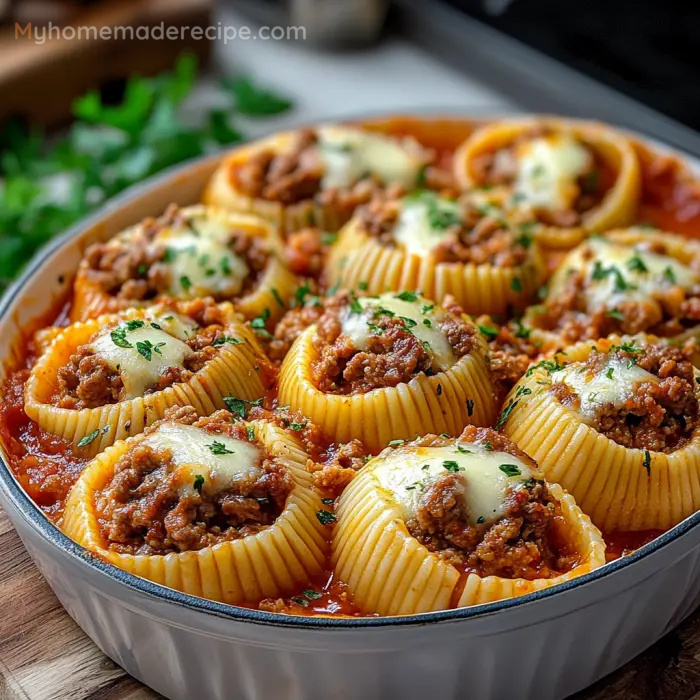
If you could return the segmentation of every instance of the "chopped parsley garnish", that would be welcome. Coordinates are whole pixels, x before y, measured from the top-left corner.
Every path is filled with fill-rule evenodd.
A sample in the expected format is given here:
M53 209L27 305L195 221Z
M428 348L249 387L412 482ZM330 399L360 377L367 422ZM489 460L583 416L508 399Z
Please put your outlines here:
M134 346L126 340L126 335L127 329L124 327L119 327L110 332L110 336L113 343L119 347L126 348L131 348Z
M330 525L338 521L335 514L327 510L319 510L316 514L317 518L322 525Z
M523 325L522 320L518 318L517 323L517 328L515 332L515 337L523 339L527 339L530 337L531 331L530 329Z
M614 291L619 293L627 290L633 288L625 279L621 271L615 265L605 268L600 261L596 261L591 276L592 279L598 281L603 280L610 276L614 277Z
M523 290L521 281L519 277L514 277L511 281L511 289L517 293L521 293Z
M137 270L137 274L142 277L146 276L148 272L148 266L142 263L138 265Z
M291 422L287 425L292 431L298 432L302 431L307 425L307 423L301 423Z
M200 474L198 474L195 478L193 484L193 488L199 492L201 495L201 491L205 481L204 476Z
M351 313L356 314L362 314L363 310L362 306L356 297L352 296L350 300L350 309Z
M485 523L485 519L483 516L479 516L476 520L477 525L478 524L482 524Z
M229 276L232 272L232 269L230 265L230 260L227 256L223 256L220 261L220 267L222 274Z
M516 398L518 398L522 396L531 395L532 391L529 387L523 386L519 386L519 387L516 392L515 397Z
M650 475L651 465L651 455L649 450L645 450L644 453L644 459L642 465L647 472L648 475Z
M218 347L228 343L228 344L239 345L244 343L245 341L225 335L221 335L212 342L212 347Z
M230 396L224 396L223 400L228 410L242 419L245 419L247 415L247 406L253 406L259 407L262 405L263 399L261 398L254 401L250 401Z
M390 441L388 444L389 447L394 447L403 445L406 441L402 439L397 439Z
M247 426L246 429L248 440L251 442L255 442L256 438L255 434L255 430L253 426Z
M403 301L410 302L415 302L418 300L418 296L415 292L407 291L403 291L395 296L395 297Z
M631 271L641 273L648 273L648 268L639 254L635 254L634 256L627 261L627 268Z
M271 287L271 292L274 298L278 305L282 308L284 308L284 303L277 289L273 287L272 289Z
M612 345L609 350L612 352L619 350L631 354L636 354L641 352L642 348L630 343L623 343L619 345Z
M183 274L180 278L180 283L183 289L187 294L192 287L192 283L189 277Z
M614 371L612 367L609 367L606 371L605 375L607 378L612 380L613 379Z
M361 291L366 291L368 288L368 282L366 281L360 281L358 284L358 289Z
M510 415L517 405L518 405L519 401L515 400L516 401L511 400L503 410L495 426L496 429L502 427L507 421Z
M663 272L663 277L672 284L676 284L676 276L674 271L671 266L667 266Z
M443 463L443 467L449 472L456 473L460 471L459 465L456 461L452 460L444 460Z
M273 336L266 330L266 323L270 317L270 309L266 307L259 316L251 320L250 324L257 334L262 337L269 338Z
M335 502L336 501L332 498L321 498L321 502L326 505L333 505Z
M155 347L150 340L143 341L137 341L136 346L137 351L142 357L148 361L152 360L152 352L154 351L161 355L160 347L165 344L163 343Z
M312 601L317 600L322 597L322 593L319 592L312 589L304 589L302 592L304 596L308 599Z
M216 455L234 454L234 451L228 449L224 443L216 441L215 440L212 444L206 445L212 453Z
M430 320L428 319L423 319L423 325L429 328L432 327L432 324Z
M417 326L417 322L409 317L399 316L399 319L404 322L406 328L412 328L416 326Z
M564 368L564 365L560 364L557 360L544 360L530 367L525 373L525 377L529 377L538 369L544 369L547 373L551 374Z
M308 607L309 604L308 601L300 597L292 597L291 600L295 603L303 607Z
M333 245L337 241L338 235L337 233L327 232L322 234L321 239L322 245L329 246Z
M296 289L295 293L295 297L296 305L303 307L306 296L310 294L312 290L309 284L303 284Z
M132 331L142 327L145 325L144 320L135 319L133 320L129 320L125 322L125 326L127 331Z
M488 451L493 451L493 447L491 442L492 441L488 440L484 443L484 448Z
M483 324L477 324L480 331L488 340L492 340L496 338L499 333L499 329Z
M162 327L158 324L154 322L151 322L150 325L153 328L157 330L162 330Z
M422 315L423 314L428 314L432 312L435 306L435 304L431 304L427 305L424 305L421 310Z
M605 312L605 316L614 319L618 321L622 321L624 320L624 316L623 315L619 310L615 309L612 309Z
M464 446L462 446L458 444L456 446L458 452L462 454L472 454L472 451L463 447Z
M437 387L436 392L438 396L441 396L443 392L442 385L441 383L438 383Z
M163 256L163 262L168 263L173 262L177 257L178 253L177 249L171 247L167 247Z
M466 403L468 415L470 418L473 414L474 408L474 400L470 399L467 399Z
M521 472L520 468L516 465L512 464L500 464L499 468L506 476L511 477L520 476Z
M90 444L97 438L100 433L100 429L99 428L86 435L78 441L77 446L78 448L82 448Z

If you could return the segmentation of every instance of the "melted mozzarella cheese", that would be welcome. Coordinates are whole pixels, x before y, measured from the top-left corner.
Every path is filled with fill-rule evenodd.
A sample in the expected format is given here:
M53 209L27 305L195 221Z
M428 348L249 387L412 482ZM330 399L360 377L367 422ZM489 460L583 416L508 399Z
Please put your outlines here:
M580 400L579 412L586 423L594 420L598 410L602 405L611 404L619 408L633 395L638 385L643 382L660 382L658 377L623 358L612 356L604 367L595 374L589 372L581 362L571 363L563 369L553 373L551 378L553 383L563 383L576 393Z
M517 172L514 191L523 202L535 208L554 210L571 209L580 190L575 181L591 167L592 159L587 149L568 135L553 135L546 137L536 138L522 143L516 150Z
M423 161L418 152L412 152L410 147L390 138L377 134L354 129L332 126L318 128L318 152L324 168L322 188L347 188L368 175L375 175L385 184L400 184L407 188L415 187Z
M455 236L449 227L461 219L461 212L457 203L442 197L438 197L432 193L426 193L422 195L407 197L402 200L400 213L393 232L394 241L402 245L407 253L423 256L427 255L446 239Z
M191 355L193 351L185 343L163 331L146 325L124 333L121 345L116 343L112 335L115 329L108 329L97 337L89 346L93 352L107 362L109 366L120 374L125 392L125 399L132 399L142 396L151 387L157 383L162 373L169 367L183 367L184 359ZM122 325L116 331L122 330L127 327ZM121 346L128 343L128 347Z
M588 259L581 257L574 261L574 267L579 266L586 270L586 284L584 292L589 311L612 306L622 301L639 301L651 298L658 289L676 285L688 290L700 282L700 277L688 267L672 257L644 250L639 247L634 249L613 243L601 238L595 238L588 241L587 248L594 254Z
M189 226L183 225L165 229L159 232L154 239L155 243L166 246L168 251L165 263L170 271L170 281L169 290L172 294L186 298L193 298L210 295L223 296L234 296L240 292L250 269L244 259L232 253L227 244L228 228L220 221L199 217L191 221Z
M204 479L201 489L214 493L230 488L238 480L256 479L263 473L259 465L260 450L251 443L226 436L211 433L195 426L166 422L144 440L144 444L157 451L170 450L172 462L178 467L178 480L180 494L192 493L195 481L199 476Z
M182 341L187 341L195 336L199 328L198 324L189 317L166 310L161 310L157 308L146 311L146 317L153 323L168 334Z
M375 297L364 297L357 300L364 311L361 313L354 313L350 307L342 317L342 333L350 338L359 350L365 350L369 339L372 334L370 324L374 323L375 315L381 309L405 320L409 329L418 340L422 342L433 357L434 370L445 371L455 364L456 358L447 339L438 326L445 318L445 312L430 301L418 296L416 301L405 301L397 297L396 293L388 293Z
M507 489L535 476L534 472L520 460L509 453L486 450L482 445L466 443L457 444L443 447L412 447L398 448L386 456L382 455L372 473L382 488L389 492L391 498L401 509L403 518L407 521L416 517L417 508L426 489L438 478L450 472L456 475L462 488L460 494L470 524L495 522L505 514L505 501ZM445 467L446 462L450 468Z

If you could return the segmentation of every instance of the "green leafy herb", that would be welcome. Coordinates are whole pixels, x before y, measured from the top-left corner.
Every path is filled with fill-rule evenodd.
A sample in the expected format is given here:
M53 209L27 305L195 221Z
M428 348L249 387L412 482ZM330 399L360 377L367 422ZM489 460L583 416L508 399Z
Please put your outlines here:
M293 104L290 100L271 91L257 85L247 78L239 77L235 78L223 78L222 87L232 93L235 98L237 111L246 116L256 117L277 115L290 110Z
M492 441L488 440L484 443L484 448L488 451L493 451L493 447L491 442Z
M333 505L335 502L336 501L332 498L321 498L321 502L326 505Z
M444 460L443 463L443 467L449 472L456 473L460 471L460 468L458 462L451 460Z
M185 293L189 293L190 290L192 286L192 283L190 279L187 275L182 275L180 278L180 283Z
M438 383L437 387L436 392L438 396L441 396L443 392L442 384L440 383Z
M218 347L228 343L228 344L239 345L244 343L246 341L231 337L232 336L223 335L215 339L212 343L212 347Z
M250 401L230 396L224 396L223 400L228 410L235 415L242 419L245 419L247 415L247 406L253 406L260 407L262 404L263 398L254 401Z
M418 300L418 296L415 292L407 291L403 291L395 296L399 299L403 301L410 302L415 302Z
M312 589L304 589L302 592L305 597L311 601L320 599L322 597L322 593L319 592Z
M512 464L500 464L499 468L506 476L511 477L520 476L521 472L520 468L516 465Z
M277 289L273 287L272 289L271 287L271 292L274 298L278 305L282 308L284 308L284 303Z
M144 341L137 341L136 346L137 352L149 362L152 358L152 354L154 347L150 340L146 340Z
M427 304L429 305L424 305L421 310L421 313L425 315L426 314L428 314L432 312L435 306L435 304Z
M228 449L224 443L215 441L213 443L207 446L212 453L216 455L234 454L234 451Z
M557 360L544 360L530 367L525 373L525 377L530 377L536 370L541 369L545 370L549 375L564 368L564 365L560 364Z
M124 327L119 327L110 332L110 336L113 343L119 347L126 348L131 348L134 346L126 340L126 335L127 329Z
M255 434L255 430L253 426L247 426L246 429L248 440L251 442L255 442L256 438Z
M350 300L350 309L351 313L356 314L362 314L363 310L362 306L358 300L353 295Z
M126 321L124 325L128 331L132 331L142 327L145 325L144 320L135 319Z
M78 441L77 446L79 448L85 447L93 442L97 438L100 433L100 429L98 428L86 435Z
M517 293L521 293L523 290L521 281L519 277L514 277L511 281L511 289Z
M482 524L485 523L485 519L483 516L479 516L476 520L477 525L478 524Z
M634 256L627 261L627 268L631 271L641 273L648 273L648 268L639 254L635 254Z
M302 423L290 422L288 426L290 429L296 432L299 432L304 429L307 425L307 423Z
M360 281L358 284L358 289L361 291L366 291L368 288L368 282L364 281Z
M321 235L321 239L322 245L329 246L333 245L337 241L338 235L337 233L326 232Z
M483 324L478 324L478 327L481 333L489 340L493 340L498 336L499 332L497 328Z
M615 309L612 309L605 312L605 316L614 319L618 321L622 321L624 320L624 316L623 315L619 310Z
M506 406L503 410L495 426L497 429L503 426L507 421L510 415L518 404L520 402L516 400L510 400Z
M335 514L327 510L319 510L316 514L317 518L322 525L331 525L337 521Z
M672 284L676 284L676 276L674 271L671 266L667 266L663 272L663 278Z
M396 439L391 441L388 444L389 447L394 447L402 445L406 442L402 439Z
M609 367L606 371L605 375L607 378L612 380L613 379L614 371L612 367Z
M647 472L648 475L650 475L651 467L651 455L649 451L650 450L645 450L644 453L644 457L642 465Z
M307 600L303 598L299 597L292 597L291 600L302 607L308 607L309 604Z
M424 319L423 321L423 325L429 328L432 327L432 324L430 320L428 319Z
M200 474L198 474L195 478L193 484L193 488L201 494L202 488L205 482L204 476Z
M266 324L270 316L270 309L266 307L259 316L251 320L250 324L257 334L262 337L269 338L273 336L266 330Z
M530 337L531 331L530 329L523 325L522 320L518 318L517 323L517 328L514 335L518 338L527 339Z

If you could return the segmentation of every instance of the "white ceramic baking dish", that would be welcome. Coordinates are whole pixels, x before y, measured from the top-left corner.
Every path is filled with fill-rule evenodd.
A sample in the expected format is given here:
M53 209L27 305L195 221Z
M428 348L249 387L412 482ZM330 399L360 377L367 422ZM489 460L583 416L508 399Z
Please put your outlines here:
M520 598L471 608L396 618L341 619L289 617L228 606L185 595L130 575L99 560L63 535L24 493L3 458L0 468L0 500L32 557L65 608L101 649L131 674L169 698L333 700L460 698L475 700L545 700L565 697L604 676L642 651L694 610L700 602L700 514L696 514L634 554L568 583ZM52 301L70 282L85 247L94 240L105 239L148 215L158 214L172 201L185 205L196 201L219 160L217 155L174 170L120 196L98 214L47 246L0 302L0 363L11 363L22 327L49 309Z

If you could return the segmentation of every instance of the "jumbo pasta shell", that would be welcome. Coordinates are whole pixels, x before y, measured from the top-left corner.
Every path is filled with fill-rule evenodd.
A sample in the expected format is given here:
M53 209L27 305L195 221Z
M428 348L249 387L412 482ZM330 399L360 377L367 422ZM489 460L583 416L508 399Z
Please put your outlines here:
M582 420L578 413L562 405L548 390L552 380L545 368L536 367L518 382L507 399L506 406L511 405L503 429L504 434L537 462L549 481L558 483L570 493L582 509L600 529L607 532L616 530L631 531L654 529L667 530L700 509L700 431L696 430L691 439L684 447L671 453L652 452L624 447L598 432ZM621 339L612 336L608 339L571 346L566 351L566 362L585 361L592 349L606 350Z
M338 577L346 582L355 602L362 610L383 615L406 615L486 603L522 595L575 578L605 564L605 545L599 532L576 505L573 498L556 485L548 485L551 495L561 503L563 526L562 535L580 556L580 564L565 574L549 579L507 579L495 576L483 577L473 574L466 576L431 552L409 534L398 507L382 490L372 473L371 462L353 480L340 498L337 511L338 523L332 545L332 561Z
M174 384L160 391L143 396L96 408L72 409L55 407L50 401L57 388L57 370L67 364L69 357L104 326L117 321L144 318L145 310L131 309L117 316L103 316L94 320L72 324L57 335L35 364L25 387L25 413L43 429L71 441L74 452L80 456L93 456L115 442L140 433L149 425L163 416L169 407L192 405L202 417L225 407L223 396L232 396L253 401L265 395L265 387L261 374L261 366L266 359L253 334L237 317L230 304L224 307L228 312L227 334L246 342L239 344L224 344L215 358L211 360L187 382ZM78 447L80 440L94 434L94 438L86 446Z
M267 597L278 597L290 593L324 570L328 546L325 532L316 515L323 507L306 470L307 455L296 440L278 427L262 421L249 422L263 443L290 469L296 484L288 497L283 511L273 524L259 533L236 540L223 542L200 550L162 555L139 555L121 554L110 550L100 532L95 503L96 495L113 477L115 462L142 438L138 437L116 443L98 456L87 466L69 495L62 523L62 530L76 542L112 564L130 573L185 593L231 604L254 604Z
M537 240L546 247L568 249L576 245L589 233L629 225L634 221L640 197L641 187L640 165L631 141L621 133L601 123L548 118L501 120L478 129L457 149L453 162L454 174L460 186L468 190L483 185L475 166L481 155L506 147L534 129L545 128L553 132L569 134L594 150L616 173L615 182L606 193L601 203L583 214L581 226L566 228L544 225L535 231Z
M291 300L300 280L290 271L285 262L284 245L277 230L270 222L258 217L195 204L180 211L184 217L204 216L208 219L222 222L231 228L250 232L253 236L265 239L269 256L265 267L260 274L253 289L235 299L234 303L237 310L249 319L259 316L268 308L273 323L282 316L285 309L280 306L271 289L276 289L279 298L286 304ZM74 296L71 312L71 321L83 321L93 319L108 313L115 313L129 308L150 306L161 301L175 298L168 295L162 295L154 300L142 301L124 298L110 294L99 285L90 273L88 261L82 260L74 284ZM126 240L138 234L144 225L143 221L119 234L113 240Z
M348 396L322 393L314 385L311 378L311 365L319 357L312 341L317 327L311 326L302 333L291 348L282 365L279 384L279 402L301 412L314 423L322 428L328 437L335 441L346 442L356 438L362 440L370 451L382 450L390 441L397 439L411 439L427 433L458 435L467 424L486 426L494 420L496 405L486 360L486 345L479 335L472 353L459 359L449 370L430 376L420 374L407 383L391 388L383 388Z
M329 256L326 269L329 282L345 289L364 289L371 295L389 291L418 290L426 297L440 301L448 294L453 295L466 313L474 315L487 314L497 315L505 313L510 309L523 309L534 297L544 278L545 264L537 246L531 246L528 259L522 266L504 267L488 264L435 262L433 256L408 253L401 248L385 246L366 233L357 219L353 219L341 230L338 239Z

